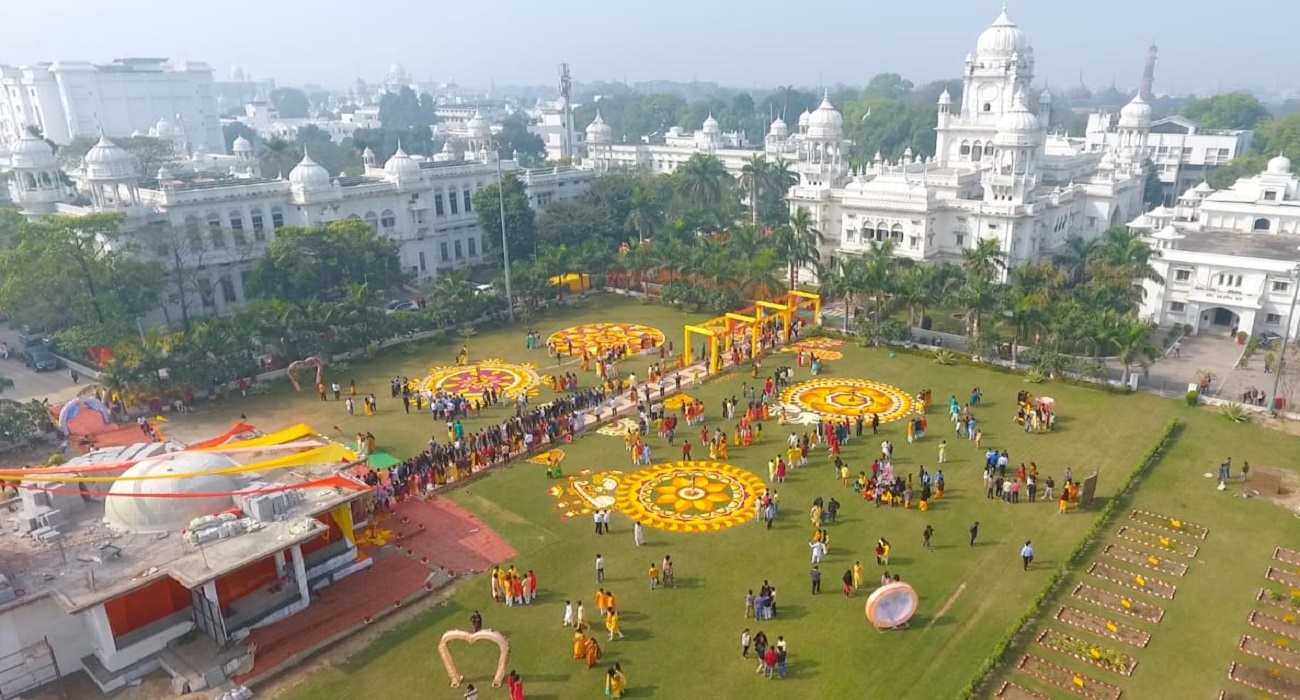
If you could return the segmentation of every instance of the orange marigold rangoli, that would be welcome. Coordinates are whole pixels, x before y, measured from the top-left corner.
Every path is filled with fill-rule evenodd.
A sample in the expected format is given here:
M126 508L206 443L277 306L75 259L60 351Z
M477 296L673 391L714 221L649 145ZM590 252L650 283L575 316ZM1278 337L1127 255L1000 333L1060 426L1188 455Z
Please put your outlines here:
M618 510L644 525L671 532L712 532L736 526L752 519L755 502L766 486L757 475L729 464L704 461L662 463L625 476L619 485L616 500Z
M791 386L782 393L781 400L787 410L795 412L799 417L812 421L818 418L837 419L866 417L876 413L882 423L903 419L912 413L914 403L912 397L899 388L868 380L845 378L826 378L807 381Z
M547 342L555 347L558 354L565 355L580 355L584 352L596 353L611 347L626 345L636 352L646 344L650 347L657 347L665 343L665 336L663 332L654 328L637 324L615 323L597 323L574 326L554 333L549 336Z
M497 360L482 360L466 365L435 366L431 368L425 378L412 381L416 389L435 393L442 391L463 395L470 400L481 399L489 389L493 389L506 398L514 398L523 393L531 397L537 395L537 388L542 380L531 364L515 364Z

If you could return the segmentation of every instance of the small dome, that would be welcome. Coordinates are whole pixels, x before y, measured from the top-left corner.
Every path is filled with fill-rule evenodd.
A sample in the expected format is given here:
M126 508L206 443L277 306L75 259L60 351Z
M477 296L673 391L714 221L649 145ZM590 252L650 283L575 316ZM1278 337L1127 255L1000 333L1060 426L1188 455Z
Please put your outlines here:
M251 153L252 149L252 145L244 136L239 136L233 141L232 149L234 153Z
M10 154L10 166L16 169L23 168L43 168L55 165L55 158L53 150L46 141L24 130L22 136L9 146Z
M826 95L819 106L810 116L808 126L808 137L816 139L837 140L843 137L843 118L839 111L834 108Z
M178 478L157 478L129 481L119 480L114 482L105 501L104 521L111 529L133 533L180 532L195 518L220 512L233 506L232 493L240 487L232 475L204 473L240 467L239 463L222 454L198 452L181 452L151 458L137 463L123 473L122 477L159 477L175 473ZM157 497L164 495L180 494L182 497ZM137 493L144 497L133 498Z
M1203 181L1190 191L1193 191L1199 193L1203 195L1212 193L1215 190L1205 181Z
M802 129L806 129L809 125L811 120L811 113L806 109L800 116L798 122L798 127Z
M981 33L977 41L977 54L982 57L1010 58L1018 54L1023 55L1032 53L1032 47L1027 36L1009 17L1004 8L991 26Z
M1026 106L1023 91L1018 91L1013 99L1012 108L1000 118L996 132L999 137L1010 136L1020 137L1036 133L1039 128L1039 120Z
M421 171L419 163L408 155L401 147L400 142L397 149L384 165L384 170L387 177L394 180L398 180L418 177Z
M721 133L719 122L715 119L711 113L704 121L702 127L704 133L714 135Z
M1119 127L1130 128L1140 128L1149 126L1152 118L1152 109L1139 93L1127 104L1120 111Z
M771 124L768 135L772 137L781 138L785 138L789 136L789 128L785 121L778 116Z
M178 131L175 125L164 117L159 119L151 130L154 137L162 139L169 139L177 136Z
M84 158L83 163L86 178L93 180L104 180L127 179L136 177L136 163L130 153L102 135L100 139L87 153Z
M948 90L945 88L942 92L938 99L938 104L943 105L950 105L952 102L952 98Z
M1098 167L1102 170L1114 170L1116 166L1116 160L1113 152L1108 150L1103 156Z
M303 159L289 172L289 183L298 188L305 189L326 188L330 186L330 176L328 170L311 159L305 149Z
M594 119L587 127L585 131L587 142L593 144L607 144L612 142L613 138L613 128L605 122L599 110Z
M1290 174L1292 165L1291 160L1283 155L1279 155L1273 158L1268 161L1266 172L1270 174Z
M362 153L363 158L367 158L372 159L376 157L375 153L371 147L367 146Z
M490 128L486 120L478 109L466 124L466 132L468 138L476 140L484 140L491 137Z

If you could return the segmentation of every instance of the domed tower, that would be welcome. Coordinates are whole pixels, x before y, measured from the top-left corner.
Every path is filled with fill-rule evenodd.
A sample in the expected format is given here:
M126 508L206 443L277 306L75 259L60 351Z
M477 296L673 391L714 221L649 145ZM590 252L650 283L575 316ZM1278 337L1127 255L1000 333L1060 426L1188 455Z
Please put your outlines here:
M332 190L331 179L328 170L311 159L309 152L304 148L304 155L302 159L290 172L288 177L291 195L296 202L303 203L310 201L317 201L327 196Z
M371 147L367 146L363 151L362 155L363 165L365 168L375 167L377 163L376 155Z
M139 201L138 179L135 160L127 151L108 139L101 133L100 139L87 153L83 161L83 178L89 190L89 195L95 207L103 209L122 208L137 205Z
M10 163L13 174L9 184L12 201L20 205L24 214L37 215L53 213L57 203L64 200L67 194L52 148L47 142L24 129L21 137L10 145Z
M594 119L585 129L585 138L587 149L587 156L597 171L606 172L612 165L613 128L603 120L602 114L598 111Z
M1013 98L1011 109L999 120L996 134L993 141L995 147L994 166L985 176L985 198L989 201L1007 201L1021 203L1029 200L1038 181L1037 160L1042 141L1042 133L1038 118L1029 110L1023 92L1018 92Z
M466 137L468 141L468 148L466 152L479 153L490 149L491 135L490 125L478 109L466 124Z
M765 150L770 155L776 155L782 153L785 149L790 136L790 131L788 125L781 117L776 117L770 125L769 131L765 138Z
M804 166L800 170L806 184L832 185L844 174L844 166L842 158L844 141L843 118L840 112L831 104L827 93L818 107L809 115L802 145L801 159Z
M243 136L239 136L233 141L232 148L232 153L236 156L239 161L244 162L252 160L253 154L253 150L251 142Z
M399 141L397 149L384 166L385 179L398 185L399 189L417 182L421 179L421 169L419 163L404 151Z
M721 147L721 130L719 122L710 113L703 123L701 129L696 135L696 144L697 148L711 153Z
M1130 162L1139 163L1146 157L1146 142L1152 119L1152 108L1139 93L1121 109L1117 125L1118 145L1122 156Z
M937 102L938 126L943 127L947 125L952 115L952 98L948 90L945 88L940 95Z

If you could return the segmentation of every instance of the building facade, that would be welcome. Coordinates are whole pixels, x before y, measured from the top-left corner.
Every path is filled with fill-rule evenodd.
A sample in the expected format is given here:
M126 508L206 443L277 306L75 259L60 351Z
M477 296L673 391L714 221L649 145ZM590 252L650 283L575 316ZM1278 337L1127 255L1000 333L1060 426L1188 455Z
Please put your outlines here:
M28 126L39 127L47 137L60 144L79 137L97 137L101 132L113 138L146 132L161 119L173 120L189 145L209 150L225 151L212 68L203 63L170 61L150 58L125 58L101 65L82 61L64 61L20 67L0 66L0 137L6 142L15 141Z
M1300 178L1291 173L1290 159L1280 156L1269 161L1266 171L1256 176L1241 179L1228 189L1216 191L1203 183L1186 191L1173 208L1159 207L1130 222L1130 228L1143 234L1159 254L1151 262L1163 280L1144 282L1145 295L1140 310L1142 317L1162 325L1189 324L1195 333L1224 335L1241 332L1253 335L1267 332L1296 338L1300 323L1292 312L1300 286Z
M801 118L794 152L801 180L787 195L792 208L808 208L826 239L823 257L863 254L874 245L892 240L895 255L922 261L955 260L983 239L996 239L1009 267L1045 259L1072 237L1095 238L1111 226L1121 225L1140 212L1146 139L1151 122L1151 107L1138 95L1121 111L1114 145L1099 152L1047 132L1052 96L1044 91L1032 106L1027 97L1034 74L1034 52L1027 36L1004 12L978 38L976 50L964 60L962 102L956 104L945 90L938 100L936 156L924 159L909 150L892 162L877 154L869 164L853 173L845 164L842 117L828 102Z
M687 131L676 125L660 136L648 137L637 143L615 143L612 129L598 112L596 117L587 127L580 142L585 142L586 154L582 166L602 173L622 169L636 169L661 174L672 173L695 154L708 154L718 158L733 176L738 176L745 163L755 155L767 154L772 159L778 155L792 161L796 156L795 140L791 140L788 128L780 140L769 140L770 148L748 148L743 132L723 132L718 121L710 115L697 131ZM779 119L773 122L774 132L780 132L776 125L784 126L784 122Z
M1211 170L1226 163L1249 150L1255 133L1249 130L1204 130L1195 122L1180 116L1172 116L1153 121L1146 142L1147 153L1157 173L1165 194L1165 205L1172 205L1177 195L1204 181ZM1119 115L1113 112L1098 112L1089 114L1085 138L1088 151L1102 151L1119 147L1120 132L1117 126Z

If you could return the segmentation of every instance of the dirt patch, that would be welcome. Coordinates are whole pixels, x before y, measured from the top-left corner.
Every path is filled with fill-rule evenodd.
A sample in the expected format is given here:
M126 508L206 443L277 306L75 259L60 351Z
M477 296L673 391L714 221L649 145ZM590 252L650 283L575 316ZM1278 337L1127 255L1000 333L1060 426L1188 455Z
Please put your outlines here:
M1271 501L1289 511L1300 513L1300 476L1293 471L1271 467L1259 467L1252 464L1249 478L1244 486L1246 490ZM1251 488L1256 479L1257 474L1263 475L1262 483L1280 483L1277 493L1261 493Z

